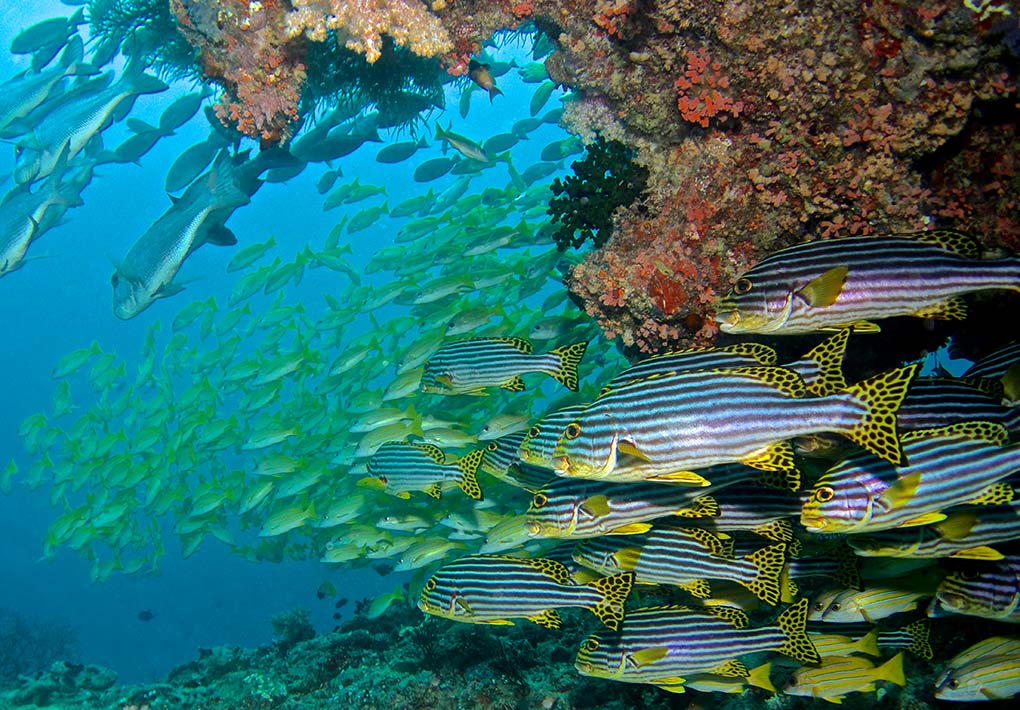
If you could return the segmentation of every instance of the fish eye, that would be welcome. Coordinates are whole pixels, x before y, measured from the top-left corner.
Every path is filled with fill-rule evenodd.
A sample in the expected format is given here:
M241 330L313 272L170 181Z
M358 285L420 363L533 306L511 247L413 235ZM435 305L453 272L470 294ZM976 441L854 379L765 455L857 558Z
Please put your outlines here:
M535 508L542 508L547 504L548 500L547 495L539 493L533 497L532 506Z
M819 612L823 611L825 607L824 606L822 602L816 602L813 606L813 610Z
M117 273L115 272L111 277L111 284L115 287L117 286L119 281L119 277Z
M735 283L732 290L738 295L742 295L748 293L752 288L752 284L750 280L746 278L740 278Z
M583 647L584 651L593 652L599 649L599 642L595 639L589 639L584 642Z
M577 422L573 422L567 426L564 431L564 437L569 440L573 440L579 437L581 433L581 426Z
M532 439L538 437L541 431L539 425L536 424L529 429L527 436Z
M954 678L948 682L948 686L952 689L956 690L959 686L959 682L958 679Z
M973 570L967 570L959 573L959 577L964 580L967 581L978 579L981 573Z
M434 591L436 587L436 583L434 579L430 578L425 585L425 590L429 592Z
M489 451L494 452L498 449L498 445L496 442L492 442L485 447Z
M829 611L830 610L834 612L837 612L841 610L841 603L837 602L833 602L829 607Z
M815 492L814 495L815 500L821 503L825 503L831 501L834 497L834 490L830 487L819 487Z

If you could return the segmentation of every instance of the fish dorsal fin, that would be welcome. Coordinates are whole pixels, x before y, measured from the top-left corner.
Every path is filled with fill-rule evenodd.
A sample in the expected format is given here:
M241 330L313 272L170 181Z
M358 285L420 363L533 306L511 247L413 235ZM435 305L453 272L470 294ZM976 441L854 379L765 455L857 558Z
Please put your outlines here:
M787 441L779 441L768 445L755 453L745 457L740 461L745 465L762 471L780 474L780 478L788 483L784 486L774 485L768 487L777 487L790 488L789 482L792 474L798 489L800 477L796 470L794 459L794 451L792 445ZM793 474L785 473L793 471Z
M440 499L442 497L441 488L440 484L434 483L425 488L424 492L430 496L436 499Z
M759 485L764 487L795 492L799 491L802 483L800 471L795 466L787 469L763 471L755 478L755 482Z
M520 392L525 390L526 386L521 376L516 375L499 386L503 389L513 392Z
M918 232L902 235L924 243L933 244L948 252L970 259L979 259L982 255L982 247L971 235L955 230L942 229Z
M781 367L760 366L719 371L725 374L752 378L760 382L771 386L790 397L804 397L807 392L807 387L799 374L791 370Z
M700 599L711 597L711 588L709 583L705 580L693 580L676 585L690 594Z
M1009 433L1001 424L987 421L970 421L968 422L960 422L942 427L917 430L904 433L901 437L901 442L940 436L960 436L977 441L984 441L1001 446L1009 444Z
M912 641L907 650L920 657L929 660L934 659L934 653L929 641L931 624L928 619L922 618L908 624L901 629L911 637Z
M409 446L410 446L424 453L429 458L436 463L441 465L445 463L445 455L443 451L433 444L421 442L409 442Z
M973 512L962 512L952 514L935 526L940 535L945 539L961 541L966 539L977 521L977 514Z
M504 343L524 354L533 354L533 347L530 342L521 338L513 337L494 338L496 342Z
M555 560L544 558L527 559L519 558L507 558L514 559L549 577L559 584L572 584L569 570L561 563Z
M673 513L680 517L692 518L713 517L718 516L720 511L717 501L711 496L705 495L695 499L690 507L682 508Z
M668 647L660 646L642 649L631 654L627 657L633 665L638 668L649 665L666 657L669 651Z
M758 526L752 529L752 532L768 539L775 541L789 542L793 540L793 534L792 525L788 519L780 519L769 523Z
M810 393L816 396L826 396L845 390L848 386L842 370L842 366L850 333L853 328L843 328L834 335L824 340L806 353L794 363L790 363L787 367L802 372L798 366L810 369L810 376L804 374L803 378Z
M848 276L848 266L838 266L830 269L813 279L795 293L811 308L824 308L834 304L842 292Z
M744 355L756 359L764 366L772 366L776 364L777 360L777 355L774 349L763 344L751 342L743 342L725 346L719 350L739 355Z

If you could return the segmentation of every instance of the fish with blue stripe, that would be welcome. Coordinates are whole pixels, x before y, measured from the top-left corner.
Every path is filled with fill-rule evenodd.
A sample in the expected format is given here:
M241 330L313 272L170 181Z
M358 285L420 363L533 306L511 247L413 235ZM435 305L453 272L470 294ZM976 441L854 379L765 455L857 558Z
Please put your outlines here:
M738 628L730 621L712 614L683 607L654 607L630 611L616 634L594 634L581 644L574 666L583 675L604 678L623 682L652 684L679 693L687 676L694 673L708 673L729 677L748 677L749 672L739 658L745 655L765 651L779 652L804 663L817 663L820 659L805 630L808 599L803 599L782 612L772 625L755 628Z
M929 617L935 618L955 614L979 617L1009 623L1020 623L1020 556L1010 555L999 561L971 562L971 567L950 573L942 580L927 611Z
M982 259L982 247L969 235L951 230L935 230L910 234L818 240L788 247L770 255L739 277L718 304L716 318L723 333L750 333L793 334L854 326L856 330L876 332L879 328L871 321L898 316L959 320L966 318L966 305L961 298L967 294L990 290L1020 290L1020 260L1012 255L996 259Z
M1020 694L1020 638L996 636L978 642L951 659L935 683L935 697L941 700L966 702L971 701L1004 700Z
M840 393L824 397L809 397L800 375L780 367L762 367L686 372L644 378L612 389L585 408L578 418L565 427L553 456L553 468L562 476L611 479L615 469L639 464L646 478L673 478L718 464L738 462L765 471L795 470L793 449L787 439L820 431L839 432L889 462L900 463L901 455L895 413L919 367L913 365L886 372L854 385Z
M578 365L587 347L587 342L580 342L556 348L544 354L535 354L530 341L513 337L481 337L460 340L445 344L428 358L421 379L421 390L426 393L451 394L483 394L486 388L497 387L516 392L523 391L526 387L521 375L535 371L547 374L572 391L578 391Z
M401 498L408 498L411 491L422 491L435 498L440 498L442 484L449 482L455 483L465 494L476 500L482 500L482 492L477 482L476 473L483 455L483 449L475 450L451 462L445 453L435 445L418 442L390 441L382 444L369 460L367 467L370 477L381 481L386 492Z
M591 611L608 627L615 630L624 618L624 605L634 582L634 574L629 572L607 577L602 577L582 586L574 582L569 571L563 564L551 559L537 558L532 559L498 555L473 554L459 558L441 567L424 585L418 605L425 613L467 623L509 625L512 618L524 618L548 628L560 628L562 623L555 609L565 607L582 607Z
M901 438L907 465L895 466L866 453L851 456L830 469L818 479L802 509L801 522L810 532L868 532L942 522L947 516L943 509L962 504L993 505L1008 503L1013 497L1013 488L1003 479L1020 469L1020 445L1007 446L1008 435L1001 425L985 422L967 422L937 429L905 433Z

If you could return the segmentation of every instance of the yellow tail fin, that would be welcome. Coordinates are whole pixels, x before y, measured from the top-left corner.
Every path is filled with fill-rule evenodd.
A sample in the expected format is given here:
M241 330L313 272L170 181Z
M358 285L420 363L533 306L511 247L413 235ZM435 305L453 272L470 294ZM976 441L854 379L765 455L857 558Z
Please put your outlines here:
M744 582L745 586L760 599L766 603L773 606L778 603L780 596L780 580L786 560L786 543L778 543L758 550L745 558L755 566L757 573L751 580Z
M896 412L907 394L910 383L920 368L920 364L912 364L879 375L851 386L846 391L866 407L866 412L859 422L846 434L850 439L870 452L895 465L900 465L903 461L902 451L897 431Z
M599 592L603 599L590 610L609 628L616 631L624 618L624 604L634 584L635 575L631 572L626 572L612 576L600 578L590 582L587 586Z
M805 630L809 605L809 599L805 597L785 610L778 618L776 623L787 636L787 640L778 651L804 663L811 664L820 663L820 655L807 635Z
M900 652L880 666L875 668L874 675L875 679L885 680L894 683L899 686L904 687L906 683L903 666L903 653Z
M550 373L553 378L575 393L579 388L578 366L587 348L588 342L580 342L553 349L549 353L559 357L559 364L555 372Z
M477 470L485 453L485 449L477 449L460 458L456 463L459 473L457 480L457 484L466 495L475 500L483 500L483 495L477 480Z
M846 390L848 386L843 373L842 366L848 340L852 328L845 328L821 342L788 367L800 373L804 378L808 391L817 396L827 396Z

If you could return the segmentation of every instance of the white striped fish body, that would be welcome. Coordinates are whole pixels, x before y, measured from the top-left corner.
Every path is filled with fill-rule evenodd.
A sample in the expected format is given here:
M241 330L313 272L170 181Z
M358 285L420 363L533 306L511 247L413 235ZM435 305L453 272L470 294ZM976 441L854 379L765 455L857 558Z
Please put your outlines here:
M1004 446L1009 437L1001 425L984 422L968 422L939 429L906 433L902 438L907 465L895 466L867 454L854 455L833 467L818 480L802 510L801 522L811 532L861 532L936 523L945 519L944 509L967 503L993 505L1012 501L1013 489L1001 480L1020 469L1020 445Z
M857 692L871 693L877 690L876 681L887 681L903 687L906 683L903 667L903 656L901 652L881 665L876 665L868 659L861 656L824 658L819 666L811 667L803 667L794 672L794 676L784 690L784 694L803 696L822 699L835 703L841 703L846 694Z
M760 599L773 606L780 598L780 577L785 562L786 544L781 543L761 548L745 556L735 558L732 554L732 540L723 540L706 530L698 528L679 528L660 526L643 535L598 538L580 543L574 553L574 559L604 574L633 570L637 583L676 585L699 597L708 597L712 593L708 579L732 581L750 590Z
M935 684L935 697L942 700L959 701L980 701L1008 699L1020 693L1020 639L1004 637L992 637L976 644L952 659Z
M888 460L899 461L899 443L895 428L895 412L918 368L914 365L876 376L833 396L807 398L803 381L796 373L782 368L767 367L687 372L638 380L609 391L586 408L579 417L565 428L553 456L553 466L559 475L581 477L609 477L615 468L640 464L648 475L658 472L665 476L737 461L767 471L793 470L793 451L786 439L829 430L845 435Z
M973 570L962 572L952 572L942 581L928 610L929 617L937 617L953 614L973 616L1010 623L1020 623L1020 556L1007 556L1003 560L983 562Z
M878 620L900 613L917 609L922 600L930 595L919 591L912 591L892 586L890 587L872 587L861 591L850 589L837 589L817 595L812 603L809 616L809 620L841 624L861 622L873 623Z
M950 557L972 559L1002 559L1002 554L989 546L1020 539L1020 498L1003 505L977 507L950 513L945 520L929 525L905 529L894 529L850 537L848 541L858 556L929 558Z
M531 342L518 338L473 338L445 344L430 356L424 367L420 388L425 392L447 394L480 393L489 387L498 387L512 391L521 391L526 387L520 375L533 372L541 372L549 375L573 391L577 391L578 385L577 366L587 346L586 341L554 349L545 354L534 354Z
M718 512L718 506L709 493L746 480L746 467L732 467L728 472L719 474L712 486L707 489L643 483L616 484L560 478L551 479L534 497L526 515L529 534L539 537L566 539L580 539L609 534L640 534L652 528L648 521L672 515L688 518L710 517Z
M368 462L368 474L384 482L386 492L399 497L407 497L410 492L424 492L436 498L440 497L442 484L455 483L469 497L479 500L483 497L476 478L476 471L485 450L476 450L455 461L448 462L444 451L431 444L412 442L391 441L381 445Z
M949 229L903 235L822 240L795 245L770 255L740 277L719 304L716 317L723 332L792 334L857 325L876 330L870 321L897 316L913 316L948 319L964 319L967 310L959 297L978 291L998 289L1020 290L1020 261L1014 257L990 260L980 259L981 248L970 236Z
M748 677L748 671L738 658L743 655L763 651L779 652L806 663L818 662L819 657L804 630L808 600L803 599L781 613L774 625L757 628L738 628L731 622L708 613L681 607L655 607L630 611L616 634L594 634L583 643L575 660L575 668L582 674L625 682L653 684L663 686L680 686L689 673L709 673L730 677Z
M425 583L418 605L423 612L462 622L486 624L512 624L510 618L524 618L549 628L559 628L561 623L554 609L565 607L581 607L589 609L609 627L615 629L624 617L623 606L633 584L633 573L600 578L586 585L574 584L567 567L551 559L530 559L497 555L474 554L462 557L442 567Z
M519 447L518 455L521 460L532 465L552 468L553 454L563 429L581 413L586 405L573 405L552 411L528 429Z

